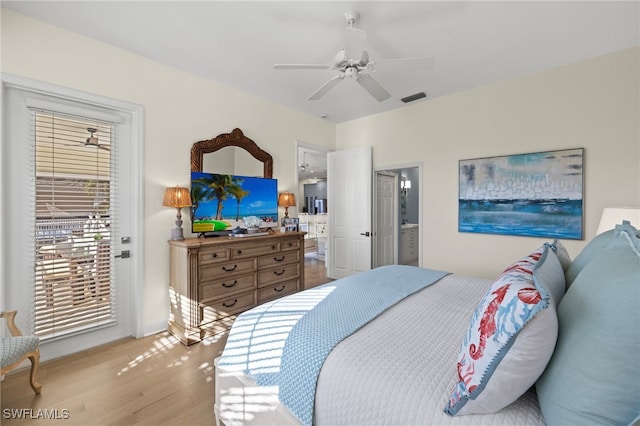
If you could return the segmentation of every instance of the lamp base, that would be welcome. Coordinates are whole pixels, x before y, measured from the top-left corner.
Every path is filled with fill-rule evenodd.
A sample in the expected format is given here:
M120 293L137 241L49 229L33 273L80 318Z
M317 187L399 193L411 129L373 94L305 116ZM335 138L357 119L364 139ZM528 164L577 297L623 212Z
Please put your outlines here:
M184 240L183 229L181 228L175 228L171 229L171 240Z
M181 219L181 212L179 208L178 207L177 220L175 221L176 227L171 230L171 240L184 240L183 230L182 225L183 221Z

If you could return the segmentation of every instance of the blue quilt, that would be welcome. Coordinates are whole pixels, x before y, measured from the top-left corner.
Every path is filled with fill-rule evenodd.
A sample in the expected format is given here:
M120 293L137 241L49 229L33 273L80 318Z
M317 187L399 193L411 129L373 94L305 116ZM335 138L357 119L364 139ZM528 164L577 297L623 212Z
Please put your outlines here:
M449 273L404 265L391 265L364 272L267 303L240 314L234 323L218 365L228 370L241 371L251 376L260 386L277 386L279 399L302 423L308 425L312 423L316 384L324 360L337 344L389 308L406 297L436 282Z

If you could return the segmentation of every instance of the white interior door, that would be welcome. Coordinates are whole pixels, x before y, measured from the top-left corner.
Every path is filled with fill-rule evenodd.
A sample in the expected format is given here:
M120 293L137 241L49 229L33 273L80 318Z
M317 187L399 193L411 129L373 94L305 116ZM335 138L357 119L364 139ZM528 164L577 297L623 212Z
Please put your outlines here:
M330 152L328 156L327 172L329 216L328 249L327 247L328 277L336 279L371 269L372 195L372 147L361 147L347 150Z
M397 213L398 199L397 193L398 181L398 175L394 173L384 172L376 172L376 183L375 188L376 194L375 201L376 207L374 210L374 232L373 236L374 258L374 267L397 264L398 256L398 237L397 239L398 225Z

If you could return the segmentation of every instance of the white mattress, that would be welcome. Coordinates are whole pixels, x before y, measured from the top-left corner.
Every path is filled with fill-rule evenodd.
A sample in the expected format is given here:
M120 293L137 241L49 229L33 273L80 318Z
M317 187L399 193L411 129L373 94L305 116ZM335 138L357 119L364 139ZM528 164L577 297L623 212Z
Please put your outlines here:
M456 379L456 360L464 332L468 325L471 313L492 281L456 275L451 275L400 302L343 341L333 350L324 363L317 384L314 415L314 424L319 425L477 425L545 425L534 393L530 391L508 407L495 414L452 417L444 413L444 408ZM229 373L216 369L216 413L227 425L270 424L296 424L295 420L277 400L272 389L258 387L251 378L238 373Z

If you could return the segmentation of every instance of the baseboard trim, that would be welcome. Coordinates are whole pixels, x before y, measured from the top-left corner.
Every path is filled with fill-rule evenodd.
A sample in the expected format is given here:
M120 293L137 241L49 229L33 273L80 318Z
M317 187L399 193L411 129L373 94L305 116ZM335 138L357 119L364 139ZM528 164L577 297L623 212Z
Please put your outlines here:
M135 336L139 338L142 337L146 337L152 335L165 331L167 331L168 326L168 322L165 318L165 320L159 320L151 322L144 324L142 331L142 336Z

